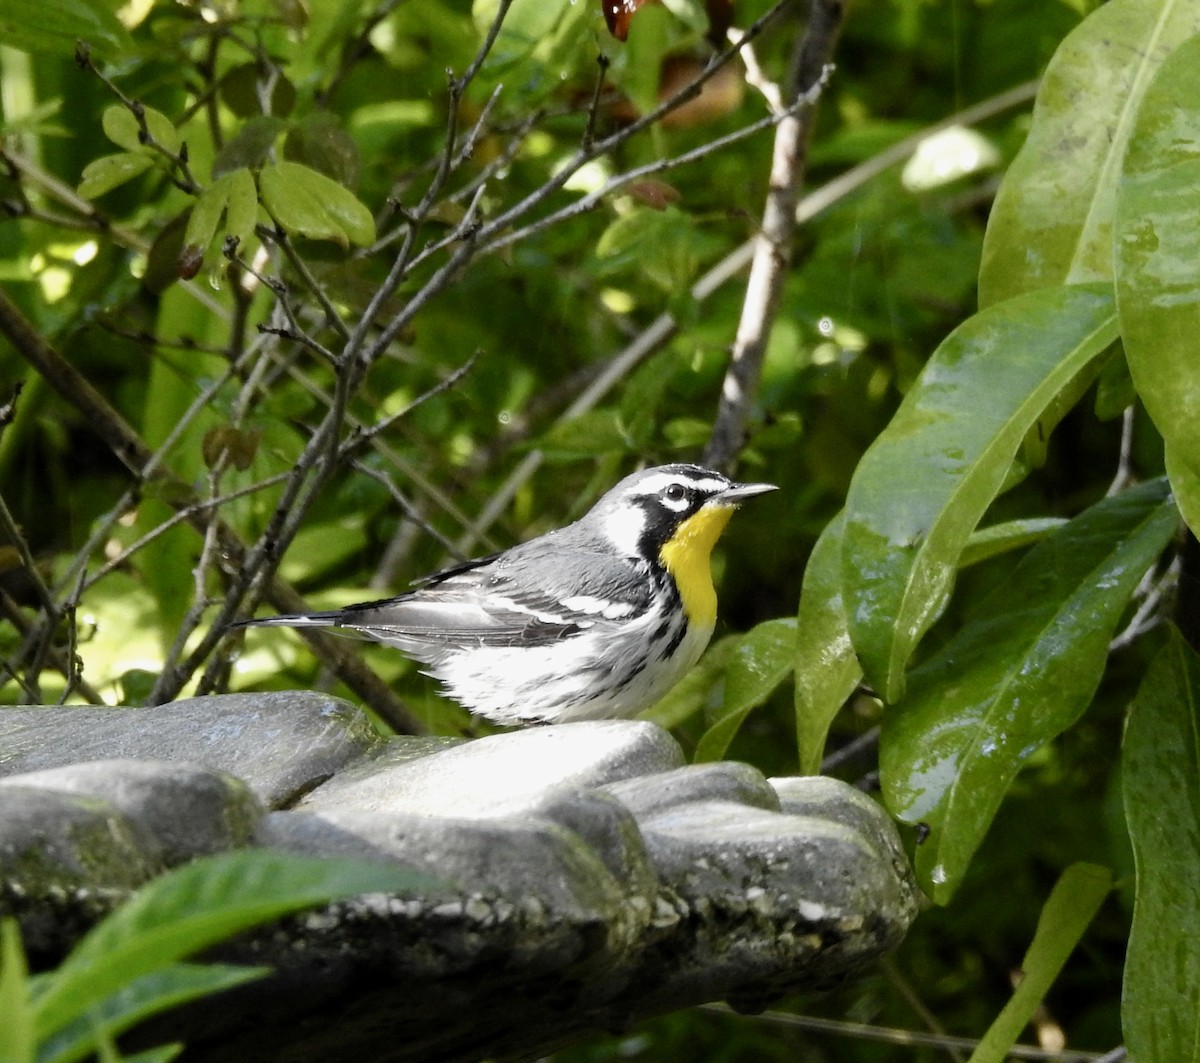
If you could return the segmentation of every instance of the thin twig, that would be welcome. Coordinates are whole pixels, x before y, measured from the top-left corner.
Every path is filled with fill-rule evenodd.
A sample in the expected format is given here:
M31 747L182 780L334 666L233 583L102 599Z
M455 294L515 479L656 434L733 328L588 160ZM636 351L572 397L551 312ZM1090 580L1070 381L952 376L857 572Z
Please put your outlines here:
M808 106L783 116L776 131L768 192L741 314L711 436L704 453L704 464L717 468L730 469L741 448L757 392L763 363L782 297L796 224L796 208L806 169L808 146L814 126L814 106ZM805 32L798 38L779 97L790 102L803 98L809 86L818 85L826 75L846 12L843 0L811 0Z

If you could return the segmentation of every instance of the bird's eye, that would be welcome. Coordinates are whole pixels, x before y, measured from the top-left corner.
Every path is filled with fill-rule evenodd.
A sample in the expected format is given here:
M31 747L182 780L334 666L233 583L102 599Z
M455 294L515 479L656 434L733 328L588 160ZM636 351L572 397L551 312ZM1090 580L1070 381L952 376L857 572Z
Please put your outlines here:
M682 501L686 496L686 489L682 484L676 483L672 483L665 489L665 498L669 501Z

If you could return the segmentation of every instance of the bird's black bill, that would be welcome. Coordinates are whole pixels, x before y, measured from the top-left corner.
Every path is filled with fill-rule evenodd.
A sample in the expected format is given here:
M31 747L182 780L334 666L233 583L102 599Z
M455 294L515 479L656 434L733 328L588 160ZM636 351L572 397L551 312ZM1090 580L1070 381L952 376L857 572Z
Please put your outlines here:
M742 483L731 485L720 493L713 501L725 504L736 504L748 498L779 489L776 485L765 483Z

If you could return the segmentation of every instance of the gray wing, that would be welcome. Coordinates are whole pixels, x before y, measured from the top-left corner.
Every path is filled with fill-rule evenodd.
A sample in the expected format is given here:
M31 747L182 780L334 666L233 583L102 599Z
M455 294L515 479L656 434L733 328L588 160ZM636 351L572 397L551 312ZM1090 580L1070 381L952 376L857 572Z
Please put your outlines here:
M423 586L399 596L308 616L270 618L265 623L299 626L325 625L351 630L395 646L425 663L437 664L458 647L511 647L543 645L579 634L589 629L629 621L651 608L654 587L648 566L635 560L548 543L544 536L532 550L520 546L499 556L465 564L431 577Z

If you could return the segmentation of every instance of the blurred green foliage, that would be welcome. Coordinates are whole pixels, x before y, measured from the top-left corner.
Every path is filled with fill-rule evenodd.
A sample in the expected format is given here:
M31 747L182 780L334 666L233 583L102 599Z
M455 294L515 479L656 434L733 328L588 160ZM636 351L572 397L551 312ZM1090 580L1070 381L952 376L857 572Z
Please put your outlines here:
M696 459L708 437L745 294L744 271L707 281L756 232L770 173L770 129L606 195L606 181L734 135L765 115L765 101L736 62L712 82L706 106L627 133L674 76L694 77L708 56L702 5L686 0L640 11L625 45L607 35L598 3L515 0L480 68L471 66L500 8L496 0L137 2L66 1L47 14L0 0L1 281L5 298L158 456L138 473L70 393L0 339L0 405L21 385L0 436L0 492L32 558L1 545L3 700L97 697L114 703L226 688L344 685L293 637L269 631L235 647L217 639L248 586L275 571L317 608L388 593L459 556L503 547L577 517L614 480L640 463ZM1122 1041L1122 968L1135 890L1119 763L1123 720L1174 609L1176 515L1162 485L1120 490L1166 473L1185 518L1200 512L1193 439L1200 380L1194 366L1197 195L1196 6L1176 0L859 0L848 10L810 150L801 225L739 463L748 476L782 486L732 523L715 557L722 621L708 658L655 712L699 756L738 756L775 775L813 769L837 749L828 771L870 785L882 761L890 810L905 820L924 886L937 900L893 960L861 983L787 1004L833 1018L981 1037L1004 1007L1053 885L1059 906L1083 862L1112 868L1118 881L1035 1019L1037 1035L1099 1052ZM709 1013L672 1017L560 1058L931 1060L945 1053ZM427 729L451 733L473 725L395 652L368 645L361 654ZM778 79L800 24L788 13L753 42L759 69ZM1138 1011L1145 984L1126 986L1125 1025L1146 1058L1175 1063ZM1156 883L1139 863L1139 919L1200 865L1194 851ZM1182 686L1193 665L1183 646L1145 681ZM1154 801L1154 759L1127 760L1137 802ZM743 29L770 10L767 0L741 0L734 19ZM639 357L626 356L666 314L674 324ZM214 516L247 550L233 556ZM1137 702L1170 713L1146 686Z

